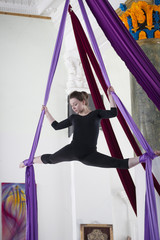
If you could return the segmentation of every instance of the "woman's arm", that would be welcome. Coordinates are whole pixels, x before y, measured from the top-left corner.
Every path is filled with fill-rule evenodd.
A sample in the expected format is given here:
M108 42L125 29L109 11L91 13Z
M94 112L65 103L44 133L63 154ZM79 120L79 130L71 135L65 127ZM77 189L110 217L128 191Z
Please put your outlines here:
M117 108L115 107L111 107L111 109L110 110L106 110L100 109L97 110L98 116L100 119L107 119L115 117L118 115Z
M112 86L110 86L107 91L108 97L110 102L110 106L111 108L115 108L116 106L116 104L112 96L111 92L114 92L114 90Z
M42 111L44 108L46 116L49 122L54 129L57 130L63 129L68 127L72 125L71 118L71 117L68 118L60 122L57 122L53 117L48 110L49 109L45 106L42 106Z
M42 110L45 110L45 114L50 124L52 124L55 120L48 110L49 109L45 106L42 106Z
M98 116L102 119L106 119L116 117L118 115L117 108L116 104L112 96L111 92L115 92L112 86L110 86L107 91L108 96L110 103L110 108L112 109L108 110L104 110L100 109L98 111Z

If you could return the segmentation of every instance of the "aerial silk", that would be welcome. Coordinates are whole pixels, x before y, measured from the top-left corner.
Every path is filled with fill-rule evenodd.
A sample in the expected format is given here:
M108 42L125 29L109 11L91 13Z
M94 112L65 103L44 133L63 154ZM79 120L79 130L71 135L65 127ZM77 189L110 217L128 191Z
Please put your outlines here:
M142 135L131 117L118 97L114 92L113 96L120 110L127 121L128 124L139 141L142 146L145 150L147 152L144 157L144 161L146 162L146 182L147 186L146 190L145 221L145 240L150 240L152 239L159 240L158 222L155 197L154 188L151 169L152 167L152 159L155 158L155 155L151 148ZM74 13L70 10L75 36L77 43L82 63L86 76L91 92L93 99L95 103L96 107L100 107L102 103L101 102L99 103L101 100L100 94L96 85L92 71L87 57L87 54L94 67L94 64L91 58L90 59L90 54L86 46L88 43L85 39L85 37L79 22L76 18ZM81 5L81 0L79 0L79 1ZM99 60L99 58L97 55L97 59ZM95 67L94 69L97 74Z
M86 48L87 46L85 45L88 45L84 36L84 33L82 27L80 27L80 24L78 20L73 11L70 11L74 32L75 30L75 37L77 42L78 40L78 46L79 52L84 70L85 72L89 87L91 92L95 107L99 109L105 109L103 102L96 84L94 80L94 77L90 68L90 66L87 61L87 59L84 63L84 58L85 60L87 54L83 53L83 46L81 46L81 43L79 39L79 35L77 34L78 30L82 38L83 36L82 42L83 40ZM115 157L123 159L123 156L121 152L120 148L113 130L109 119L107 119L101 121L102 128L107 142L108 147L112 156ZM125 190L131 204L135 213L136 215L137 213L136 200L136 195L135 186L133 181L128 170L117 169L120 178ZM96 64L96 59L90 56L90 59L93 65L99 79L103 78L98 63ZM93 52L90 51L86 51L89 55Z
M29 158L27 162L25 163L27 167L26 170L26 192L27 212L27 216L26 235L26 239L29 240L38 240L38 228L37 207L37 202L36 187L34 171L33 165L33 160L38 143L44 117L44 109L41 113L34 139L33 144ZM53 56L49 74L46 91L43 105L46 105L48 101L51 86L53 78L57 64L60 52L63 36L66 18L67 11L69 3L69 0L66 0L66 1L60 26Z
M111 85L110 82L109 77L108 77L104 63L95 37L90 23L88 17L82 0L78 0L85 23L87 28L92 45L93 48L99 62L99 63L103 77L99 77L99 80L103 88L104 92L107 92L108 87ZM129 128L121 112L120 111L118 115L118 119L120 122L121 126L122 126L125 133L133 148L133 149L137 156L143 155L137 143L134 138L132 133ZM153 174L154 185L159 195L160 195L160 186ZM91 54L92 51L88 43L88 46L90 54ZM84 34L81 34L85 37L86 41L88 41ZM92 64L94 64L96 60L95 60L93 60ZM94 54L92 54L92 57L95 59L94 56ZM145 168L145 164L142 164L144 168ZM78 18L75 18L75 22L76 20Z
M38 229L37 198L36 187L34 171L33 163L33 159L36 151L39 139L43 121L45 112L44 109L41 113L40 117L36 131L32 147L29 159L25 162L25 165L27 165L26 169L25 182L25 189L26 197L27 211L26 232L26 240L38 240ZM69 0L66 0L62 17L58 34L54 52L52 60L46 89L44 101L43 105L46 105L48 101L51 86L53 78L56 68L61 48L64 31L67 13L69 4Z
M160 75L152 64L147 57L143 51L136 42L125 26L120 19L110 4L108 0L86 0L89 7L96 19L99 25L117 53L125 63L129 70L135 77L137 81L141 86L147 94L148 96L153 102L157 107L160 111Z

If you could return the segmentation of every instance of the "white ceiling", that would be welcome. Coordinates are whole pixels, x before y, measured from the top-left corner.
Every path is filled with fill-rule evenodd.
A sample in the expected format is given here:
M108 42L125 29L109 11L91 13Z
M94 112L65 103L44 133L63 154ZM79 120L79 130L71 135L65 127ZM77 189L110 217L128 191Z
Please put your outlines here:
M123 3L127 0L108 0L114 9L120 8L119 7L120 3ZM53 0L52 2L54 3L52 4L56 6L54 7L56 7L65 1L63 0ZM77 0L73 0L75 1Z
M61 5L65 3L65 0L0 0L0 11L5 12L9 12L27 14L40 15L51 16L52 14L52 17L59 7ZM124 0L109 0L109 1L113 7L115 9L119 8L120 3L124 3L126 1ZM71 5L75 3L75 2L79 0L71 0Z
M64 6L66 0L0 0L0 12L9 12L14 13L31 15L46 16L51 17L52 21L54 22L54 26L58 29L62 14ZM83 0L83 2L85 6L90 20L94 26L94 30L99 46L106 44L107 40L101 29L99 27L94 17L89 9L85 0ZM74 11L79 18L83 26L84 27L85 27L82 16L78 1L79 0L70 0L70 3L73 8ZM108 0L111 4L115 10L119 8L120 3L124 3L127 1L125 0ZM65 31L66 36L70 36L70 33L72 36L72 28L71 24L66 24ZM69 21L68 17L66 21Z

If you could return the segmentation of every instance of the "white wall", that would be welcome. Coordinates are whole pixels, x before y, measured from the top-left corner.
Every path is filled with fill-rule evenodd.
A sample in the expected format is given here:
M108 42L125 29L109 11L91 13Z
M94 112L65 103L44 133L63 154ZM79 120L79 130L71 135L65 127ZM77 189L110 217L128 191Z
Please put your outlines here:
M29 157L35 131L37 126L43 102L46 85L53 51L56 37L54 25L51 21L37 19L6 16L0 15L0 22L1 35L0 42L0 64L1 68L0 75L1 82L0 95L1 118L0 131L0 182L24 182L25 170L18 168L19 162ZM53 236L57 239L71 239L71 224L69 184L69 180L66 181L69 177L70 168L68 164L59 165L53 166L36 166L35 169L38 193L39 239L49 239ZM48 105L54 115L58 119L62 119L66 118L66 108L64 88L65 88L65 67L64 67L62 57L57 69ZM45 119L43 126L42 133L36 155L49 152L53 152L68 143L67 134L67 129L58 133L53 131Z
M18 168L19 162L28 157L30 152L34 135L41 111L48 74L57 33L55 29L54 23L45 20L6 16L0 15L0 27L1 31L0 46L0 79L1 83L0 94L0 106L1 110L0 131L0 182L24 182L25 170ZM38 192L39 239L55 239L76 240L80 239L79 225L82 223L98 223L113 224L114 235L114 239L119 240L126 239L127 235L131 235L134 239L139 240L143 239L143 213L136 219L124 192L116 170L114 169L102 169L86 166L77 162L46 166L36 165L35 170ZM130 93L129 74L124 64L114 52L113 49L107 45L101 49L103 53L105 62L112 85L130 112ZM66 89L67 72L63 59L64 49L63 47L59 63L56 72L49 100L48 107L58 121L67 117ZM66 144L70 141L67 136L67 130L59 131L52 130L45 118L36 156L44 153L54 152ZM112 119L117 138L125 158L133 156L132 150L117 120ZM100 132L98 147L99 151L109 154L109 152L102 132ZM135 237L135 224L137 224L138 233ZM135 178L135 172L133 169L130 174ZM136 167L136 174L140 167ZM138 176L135 181L140 181Z

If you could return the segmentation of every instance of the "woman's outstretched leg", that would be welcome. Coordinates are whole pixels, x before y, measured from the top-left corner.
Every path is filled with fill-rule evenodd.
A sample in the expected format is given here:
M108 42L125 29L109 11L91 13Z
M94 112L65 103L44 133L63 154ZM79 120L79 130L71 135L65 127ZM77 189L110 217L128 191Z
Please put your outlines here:
M33 160L33 164L38 163L39 164L43 164L42 159L41 161L41 156L37 156L39 157L35 157ZM26 161L27 163L27 160L26 160L22 162L21 162L19 166L19 168L23 168L26 167L25 162Z
M127 159L120 159L108 156L98 152L94 152L88 155L84 158L80 160L83 163L87 165L92 166L106 168L113 168L124 169L128 169L133 167L141 163L140 158L141 160L144 155ZM160 151L155 151L155 155L160 156Z
M77 159L77 157L75 156L72 144L68 144L70 145L67 145L58 151L53 154L43 154L42 156L36 157L34 158L33 163L44 164L54 164L62 162L72 161ZM19 167L22 168L26 167L28 162L28 159L20 163Z
M80 159L81 162L87 165L96 167L107 168L113 168L124 169L128 169L129 165L129 159L120 159L108 156L108 155L103 154L96 151L88 155L82 159Z

